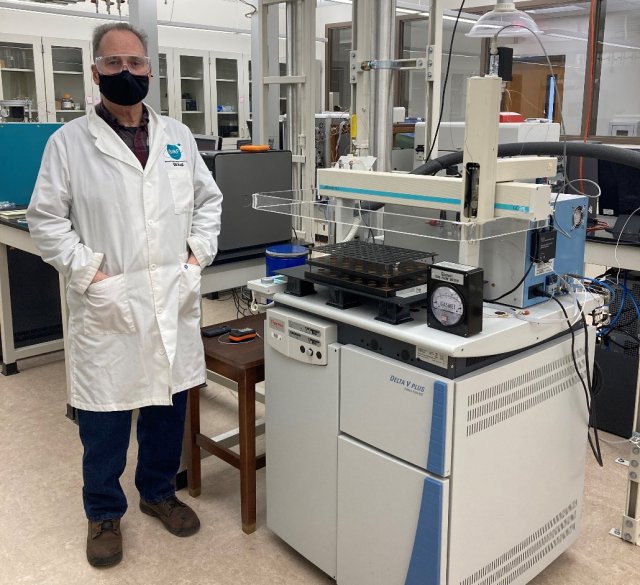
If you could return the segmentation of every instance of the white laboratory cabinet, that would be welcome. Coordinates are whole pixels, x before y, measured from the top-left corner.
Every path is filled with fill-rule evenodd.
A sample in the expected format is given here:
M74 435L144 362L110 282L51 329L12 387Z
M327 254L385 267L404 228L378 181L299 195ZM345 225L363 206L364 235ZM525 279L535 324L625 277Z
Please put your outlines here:
M231 142L235 139L246 137L245 86L243 75L243 58L241 54L230 54L211 53L212 104L213 116L212 133L222 137L224 142Z
M223 137L223 145L235 146L236 139L248 138L247 115L248 78L244 75L244 56L238 53L225 53L209 51L163 49L167 62L167 75L173 69L174 96L172 101L167 93L169 115L180 120L191 129L194 134L211 134Z
M55 121L55 119L50 120L47 111L44 65L42 55L42 41L41 37L1 34L0 39L0 100L31 99L36 121L42 122Z
M161 114L180 120L196 134L208 134L223 137L223 147L235 148L237 139L250 138L247 121L249 117L249 76L247 70L248 56L240 53L232 53L159 47L159 71L153 73L159 77ZM100 98L99 88L92 82L91 67L93 60L91 42L79 40L2 34L0 38L0 99L30 98L33 103L34 121L49 122L68 122L84 114Z
M174 61L174 52L171 48L159 47L159 69L158 73L160 92L160 114L166 116L176 118L177 104L175 96L176 86L175 82Z
M45 122L66 122L85 114L87 107L91 107L95 98L99 95L98 89L91 80L91 67L92 59L90 42L84 41L2 34L0 38L0 99L6 100L28 98L32 100L34 110L37 114L34 121Z
M550 334L511 352L487 355L498 330L465 339L429 330L420 317L411 323L394 326L378 322L363 308L342 310L326 306L321 295L300 298L278 293L275 308L268 310L265 328L267 488L267 525L280 537L342 585L524 585L573 544L580 531L588 418L583 390L573 365L570 333ZM584 331L576 331L576 358L583 373L585 366ZM503 335L516 336L506 321ZM588 357L593 360L593 331ZM483 344L486 354L476 354Z
M211 118L211 86L209 62L209 51L181 50L174 50L175 99L175 117L189 127L194 134L212 134Z
M65 39L43 38L42 41L46 92L47 118L49 122L68 122L85 114L88 108L93 106L94 99L99 96L99 90L92 80L91 68L92 60L91 44L87 41L76 41Z

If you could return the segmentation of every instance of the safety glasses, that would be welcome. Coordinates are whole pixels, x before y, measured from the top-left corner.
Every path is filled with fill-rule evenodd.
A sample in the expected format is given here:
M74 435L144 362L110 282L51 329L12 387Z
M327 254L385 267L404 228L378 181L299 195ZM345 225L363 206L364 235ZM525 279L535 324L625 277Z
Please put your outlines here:
M146 56L124 55L111 55L109 56L100 56L95 58L95 63L99 73L105 75L116 75L123 71L125 67L132 75L147 75L150 71L150 58Z

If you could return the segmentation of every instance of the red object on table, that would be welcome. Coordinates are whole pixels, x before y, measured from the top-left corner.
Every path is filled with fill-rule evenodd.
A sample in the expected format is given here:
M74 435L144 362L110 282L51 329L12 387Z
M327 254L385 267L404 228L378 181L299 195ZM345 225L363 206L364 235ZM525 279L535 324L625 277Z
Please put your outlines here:
M521 123L525 122L525 118L520 113L514 112L500 112L499 123Z

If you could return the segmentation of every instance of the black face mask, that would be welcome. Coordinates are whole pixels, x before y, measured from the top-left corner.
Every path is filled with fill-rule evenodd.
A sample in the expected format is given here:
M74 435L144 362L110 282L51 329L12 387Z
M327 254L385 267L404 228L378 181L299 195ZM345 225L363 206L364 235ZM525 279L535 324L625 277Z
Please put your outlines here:
M149 77L146 75L132 75L128 70L124 70L116 75L105 75L99 74L99 88L101 93L110 101L116 104L124 106L129 106L134 105L140 102L146 97L149 87Z

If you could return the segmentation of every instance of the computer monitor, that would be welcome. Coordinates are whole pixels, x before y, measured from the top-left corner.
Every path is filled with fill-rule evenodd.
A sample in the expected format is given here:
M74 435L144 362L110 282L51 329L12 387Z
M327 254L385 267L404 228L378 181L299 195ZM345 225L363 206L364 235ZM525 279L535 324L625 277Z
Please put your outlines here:
M199 151L204 152L217 151L222 150L222 136L207 135L193 134Z
M622 215L629 215L640 206L640 170L626 165L586 157L568 156L566 164L567 177L571 183L571 187L567 188L567 193L583 193L590 196L590 219L598 214L616 218ZM601 195L598 200L594 199L601 189Z
M640 169L601 160L598 163L598 182L602 191L598 202L599 214L616 217L630 214L640 206Z

